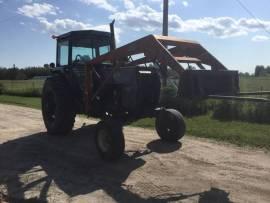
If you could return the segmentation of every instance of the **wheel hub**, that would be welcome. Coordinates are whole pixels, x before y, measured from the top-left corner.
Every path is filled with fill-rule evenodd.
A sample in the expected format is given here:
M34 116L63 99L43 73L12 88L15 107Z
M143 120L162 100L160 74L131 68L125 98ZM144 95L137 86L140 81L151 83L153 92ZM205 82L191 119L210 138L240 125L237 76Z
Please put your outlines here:
M99 131L98 134L98 142L99 148L100 148L102 152L107 152L111 149L110 148L111 139L108 133L105 129L103 129Z
M45 112L47 116L47 117L52 123L55 119L56 115L55 116L56 103L55 103L53 95L49 94L48 93L47 98L45 105Z

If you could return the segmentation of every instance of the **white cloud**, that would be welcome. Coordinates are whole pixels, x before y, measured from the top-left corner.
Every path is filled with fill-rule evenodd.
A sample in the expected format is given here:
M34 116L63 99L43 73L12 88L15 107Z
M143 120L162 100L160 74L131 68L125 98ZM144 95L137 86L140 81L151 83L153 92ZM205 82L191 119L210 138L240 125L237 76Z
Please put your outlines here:
M187 1L182 1L182 5L185 7L188 7L189 6L189 2Z
M117 10L116 7L115 7L106 0L79 0L80 2L85 3L85 4L90 6L91 5L98 6L96 7L102 8L109 11L114 12L118 11Z
M163 1L165 0L148 0L149 2L160 3L161 5L162 7L163 5ZM169 0L168 2L170 6L175 5L175 0Z
M50 33L55 34L62 34L62 33L74 30L86 30L91 28L91 25L74 20L70 19L56 19L53 21L49 22L46 18L42 17L39 17L38 19L41 24L45 29L47 31Z
M230 17L221 17L215 18L207 17L199 19L192 19L186 20L184 21L177 16L171 16L171 29L177 32L199 32L204 33L217 37L224 38L240 36L247 35L249 30L239 25L239 21L234 19Z
M147 0L148 2L153 4L158 5L159 4L160 5L160 9L163 10L163 4L164 0ZM176 4L175 0L168 0L169 7L174 6ZM145 5L147 5L146 3Z
M175 5L175 1L174 0L170 0L169 2L169 6L171 6Z
M247 35L252 32L257 32L266 29L270 31L270 21L266 21L260 20L243 18L237 19L230 17L207 17L196 19L190 19L184 20L176 14L169 14L169 26L170 30L177 32L198 32L205 33L209 35L221 38L225 38L241 36ZM138 31L145 31L149 32L160 31L162 26L162 11L157 11L147 5L139 5L134 9L130 9L126 11L117 12L111 15L109 19L115 19L121 26ZM150 0L155 1L157 0Z
M254 42L262 42L269 41L270 39L270 37L262 35L257 35L253 37L252 40Z
M163 0L149 0L147 1L152 2L163 3Z
M38 21L42 28L42 33L47 33L59 35L70 31L77 30L89 30L110 31L109 25L97 25L95 26L88 23L86 23L68 18L60 19L58 18L51 21L50 21L44 16L49 15L56 15L62 11L59 8L47 3L36 3L29 5L25 5L20 8L18 8L18 13L28 17L36 19ZM119 38L121 31L118 27L115 30L116 39L119 41ZM84 1L89 3L92 2L106 2L106 0L81 0L79 1Z
M128 9L134 9L135 7L134 2L133 4L132 0L123 0L125 8Z
M243 18L239 20L239 25L253 31L257 31L262 29L266 29L266 30L270 31L270 21L266 21L258 19L247 19Z
M18 13L31 18L38 17L46 15L56 15L59 10L59 8L47 3L35 3L31 5L25 5L19 8L18 9L17 11Z
M39 17L38 20L43 28L45 33L46 32L52 34L58 35L61 34L71 31L78 30L94 30L105 31L109 32L110 30L109 25L95 25L95 26L90 24L67 18L63 19L56 19L53 21L49 21L45 18L43 17ZM116 36L116 40L119 41L119 36L121 32L122 31L118 28L116 28L115 31Z
M110 16L110 19L116 19L116 21L120 24L124 26L129 27L132 29L140 31L141 30L154 31L156 28L161 27L162 18L162 14L158 12L146 5L140 5L134 9L125 11L126 12L118 12Z

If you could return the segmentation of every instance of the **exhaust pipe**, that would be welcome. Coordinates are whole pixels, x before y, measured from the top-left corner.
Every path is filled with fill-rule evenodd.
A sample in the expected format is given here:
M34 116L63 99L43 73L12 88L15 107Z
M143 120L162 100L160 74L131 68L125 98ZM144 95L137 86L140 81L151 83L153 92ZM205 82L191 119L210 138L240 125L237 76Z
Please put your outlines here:
M110 27L111 39L111 44L110 47L111 45L111 50L115 50L116 48L116 46L115 33L114 26L115 20L114 20L110 23Z

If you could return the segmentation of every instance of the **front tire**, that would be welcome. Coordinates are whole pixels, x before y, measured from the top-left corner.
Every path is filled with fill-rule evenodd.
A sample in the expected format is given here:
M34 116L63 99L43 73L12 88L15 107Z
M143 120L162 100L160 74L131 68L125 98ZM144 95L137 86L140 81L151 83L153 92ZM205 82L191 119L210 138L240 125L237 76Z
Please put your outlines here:
M46 127L49 134L63 136L69 134L72 129L74 125L76 113L75 108L73 103L73 99L71 95L67 85L63 78L59 76L55 76L46 80L43 88L42 99L42 112L44 123Z
M104 121L100 121L97 125L96 136L95 138L97 149L101 157L105 160L109 161L113 161L118 159L123 155L125 147L125 143L122 125L120 122L112 120L106 120Z
M160 138L165 141L171 142L175 142L179 140L184 136L186 131L186 127L184 119L181 113L178 111L174 109L162 109L158 114L156 120L155 127L156 125L156 130Z

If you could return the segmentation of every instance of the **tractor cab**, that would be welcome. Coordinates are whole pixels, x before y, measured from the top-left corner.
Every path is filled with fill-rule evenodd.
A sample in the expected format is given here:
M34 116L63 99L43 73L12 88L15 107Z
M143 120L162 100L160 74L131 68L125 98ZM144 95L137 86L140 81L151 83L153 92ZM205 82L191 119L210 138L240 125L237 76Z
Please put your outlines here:
M107 32L91 30L83 30L79 31L72 31L62 35L55 37L57 39L56 66L55 71L66 72L70 72L75 79L76 83L80 88L79 92L83 92L84 87L85 83L86 69L86 65L93 59L104 54L108 53L113 48L114 42L114 32Z
M57 41L57 50L56 63L56 67L66 67L75 68L84 65L92 59L109 52L111 48L111 33L91 30L84 30L82 31L73 31L56 37Z

